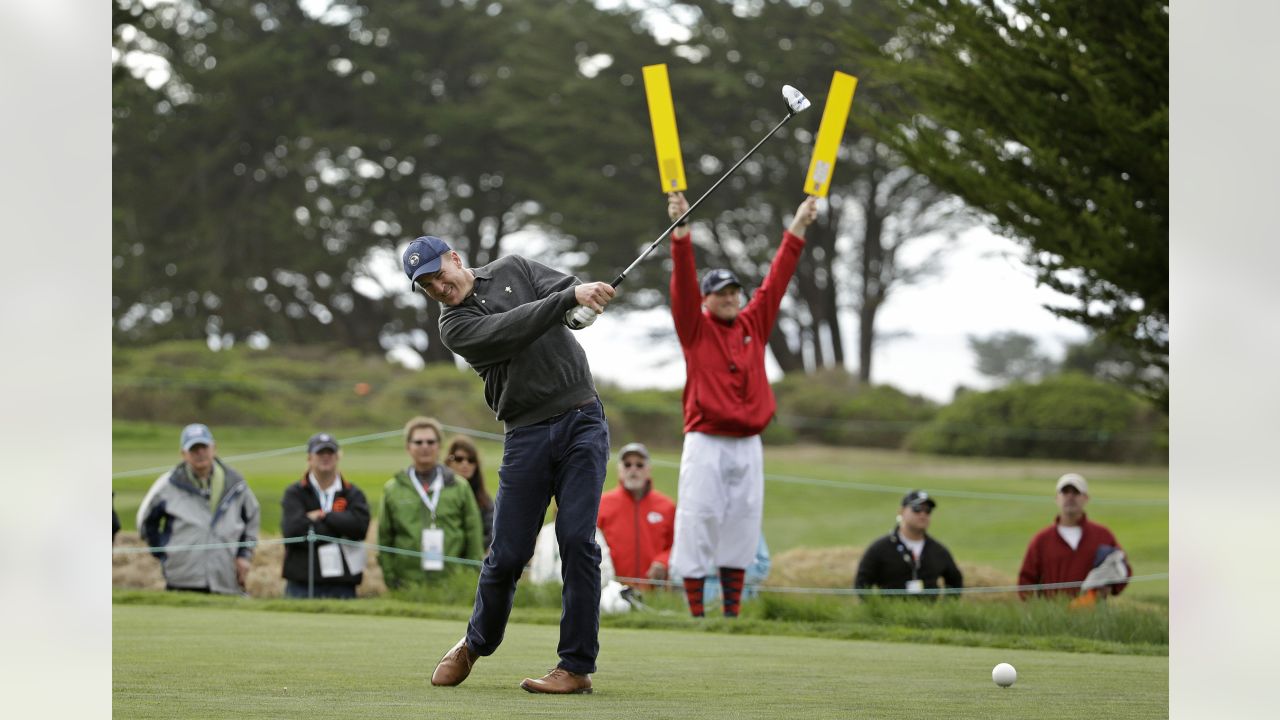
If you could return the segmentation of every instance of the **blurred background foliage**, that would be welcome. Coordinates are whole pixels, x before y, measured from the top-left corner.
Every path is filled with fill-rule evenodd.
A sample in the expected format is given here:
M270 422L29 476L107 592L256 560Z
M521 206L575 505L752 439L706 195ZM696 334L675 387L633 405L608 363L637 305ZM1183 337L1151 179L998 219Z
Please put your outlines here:
M473 1L113 0L113 313L117 417L162 420L199 416L210 423L372 425L444 399L476 428L494 424L470 375L437 340L438 306L407 292L395 251L418 234L445 236L476 266L515 250L591 279L610 279L666 226L665 200L659 192L640 67L668 63L692 199L698 196L785 113L778 89L792 83L806 92L816 108L785 128L700 209L693 228L699 265L729 265L752 287L764 276L782 228L797 204L831 73L838 68L861 77L826 212L814 227L769 347L786 377L778 384L779 418L768 438L968 452L978 446L953 439L955 423L1024 423L1013 410L977 409L975 393L951 417L928 401L873 382L877 311L896 289L936 270L937 253L907 264L903 247L982 224L1021 242L1040 280L1074 297L1078 305L1055 309L1094 331L1063 363L1083 373L1069 382L1117 386L1103 403L1146 408L1090 416L1101 433L1124 417L1133 431L1156 438L1168 401L1167 2L865 0L805 3L776 0L621 3L605 8L586 0ZM658 441L679 437L679 392L609 390L613 411L628 433ZM670 266L661 251L630 274L622 308L661 307ZM973 346L1022 354L1036 369L998 393L1022 394L1062 369L1007 337ZM428 363L416 374L384 360L388 351L409 348ZM1025 427L1074 429L1081 418L1050 418L1029 410ZM1036 449L1006 439L978 444L995 454L1070 451Z
M335 346L293 345L260 350L238 346L212 354L200 341L171 341L138 348L118 348L114 354L113 418L177 426L197 419L214 426L324 428L374 432L395 430L412 415L432 415L451 425L501 435L502 427L484 403L481 380L471 371L437 363L417 372L384 361L381 357ZM788 376L775 385L778 414L763 435L767 444L800 443L913 450L936 454L1155 463L1168 462L1168 421L1149 401L1120 386L1073 371L1052 375L1037 384L1016 382L991 392L963 392L947 407L885 385L867 386L845 371L829 370L813 374ZM599 383L613 438L641 441L658 448L676 449L682 442L681 390L627 390Z

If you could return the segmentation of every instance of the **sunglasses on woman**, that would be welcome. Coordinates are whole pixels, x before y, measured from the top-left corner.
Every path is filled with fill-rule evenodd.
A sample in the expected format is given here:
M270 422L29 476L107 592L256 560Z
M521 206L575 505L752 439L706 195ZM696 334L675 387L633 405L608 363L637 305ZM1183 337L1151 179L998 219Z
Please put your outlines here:
M476 458L464 455L455 454L450 456L450 460L457 463L464 463L475 464L476 462Z

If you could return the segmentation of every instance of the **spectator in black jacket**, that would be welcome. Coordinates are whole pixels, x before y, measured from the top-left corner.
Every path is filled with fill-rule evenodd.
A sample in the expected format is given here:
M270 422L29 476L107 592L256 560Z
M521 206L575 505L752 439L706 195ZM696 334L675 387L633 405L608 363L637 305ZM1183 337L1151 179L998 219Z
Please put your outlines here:
M340 455L338 442L328 433L317 433L308 440L308 470L302 479L286 488L282 500L281 530L285 538L306 536L312 528L316 534L364 542L370 521L370 509L364 494L359 488L342 478L338 470ZM286 544L283 572L286 583L286 597L354 598L366 564L365 547L318 540L314 543L299 542Z
M909 594L921 593L926 588L939 588L939 578L944 580L948 589L963 588L963 576L947 548L926 533L936 502L925 491L913 490L903 498L896 528L888 534L874 541L866 550L859 563L854 580L854 589L877 587L883 589L904 590Z

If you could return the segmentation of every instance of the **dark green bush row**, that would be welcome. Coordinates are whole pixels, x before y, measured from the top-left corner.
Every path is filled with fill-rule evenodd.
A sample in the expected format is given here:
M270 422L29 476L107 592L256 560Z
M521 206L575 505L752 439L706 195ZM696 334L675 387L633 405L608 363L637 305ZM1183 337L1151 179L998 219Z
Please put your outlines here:
M1127 390L1074 372L1050 377L1037 384L1016 383L994 391L965 393L939 412L931 422L913 431L907 438L907 448L924 452L958 455L1071 459L1122 462L1167 462L1167 419L1147 402Z
M435 415L448 424L499 433L503 429L484 402L481 379L469 369L435 365L416 372L351 350L315 346L276 347L258 352L241 346L213 353L200 343L180 342L114 351L113 416L117 419L180 424L196 420L221 425L391 429L417 414ZM990 392L968 392L944 408L889 386L864 386L846 372L827 370L808 375L789 375L774 385L779 411L763 437L770 445L800 442L845 446L901 448L940 454L1142 462L1167 460L1167 418L1129 391L1082 375L1059 375L1034 385L1016 384ZM614 438L636 439L658 447L679 447L682 434L681 390L624 390L600 383Z
M843 371L827 369L807 375L789 375L773 385L778 404L777 417L766 434L766 440L775 443L802 441L833 445L899 448L910 431L936 414L936 405L924 398L907 394L889 385L862 385L856 377Z
M367 428L394 428L415 414L435 415L447 423L501 433L501 426L484 403L481 379L472 371L438 365L415 371L349 350L317 346L277 347L261 352L240 346L213 353L200 343L178 342L133 349L115 348L113 355L113 416L117 419L179 424L196 420L217 425Z

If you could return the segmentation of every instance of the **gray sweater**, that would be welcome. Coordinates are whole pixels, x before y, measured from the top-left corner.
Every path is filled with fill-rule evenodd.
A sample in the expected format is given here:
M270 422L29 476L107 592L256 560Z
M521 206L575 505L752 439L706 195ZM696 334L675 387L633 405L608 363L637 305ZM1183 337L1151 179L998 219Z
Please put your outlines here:
M444 306L440 318L440 334L444 345L464 359L484 380L486 402L508 429L534 424L588 402L597 395L584 351L564 323L564 314L577 305L574 289L578 279L519 256L506 256L473 271L476 279L473 293L456 306Z

